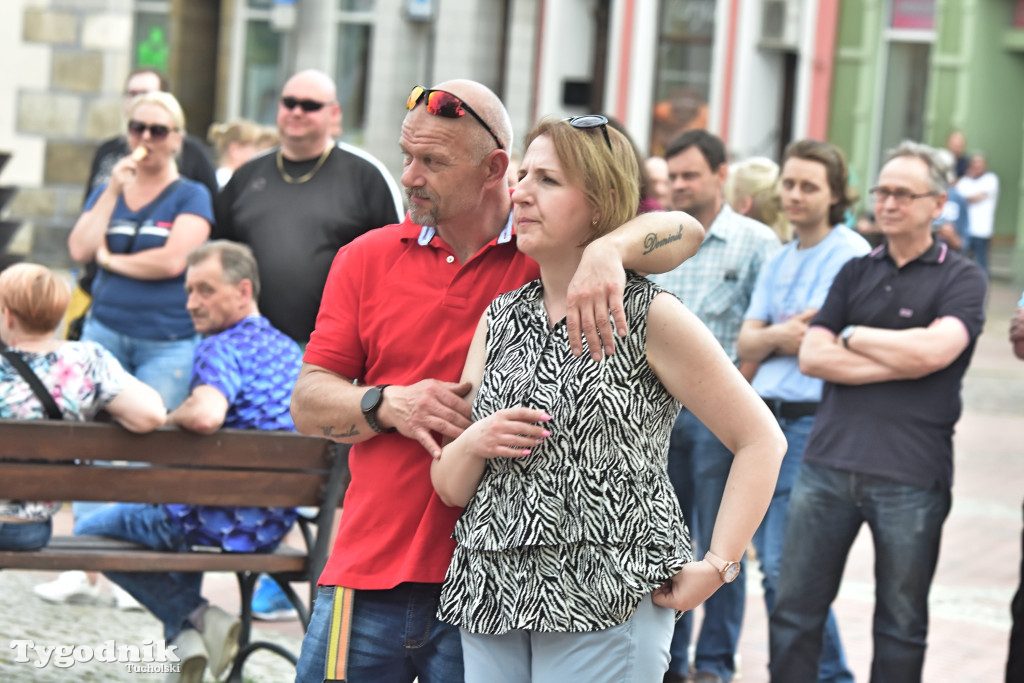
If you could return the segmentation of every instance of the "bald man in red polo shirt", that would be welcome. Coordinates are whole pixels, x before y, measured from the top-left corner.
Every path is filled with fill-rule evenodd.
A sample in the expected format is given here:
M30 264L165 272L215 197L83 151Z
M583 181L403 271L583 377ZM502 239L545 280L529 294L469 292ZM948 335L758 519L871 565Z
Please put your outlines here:
M536 264L517 250L506 173L512 133L508 114L498 98L480 83L458 79L428 90L417 86L410 95L401 138L409 213L403 223L371 231L342 249L334 260L291 407L299 431L353 444L349 457L352 475L336 544L320 580L318 599L302 648L296 681L400 682L449 683L464 680L459 630L436 619L437 602L454 547L451 534L461 509L444 506L431 487L429 467L443 437L456 437L470 424L469 383L458 383L474 329L491 299L540 276ZM614 351L611 317L619 334L626 330L621 300L625 268L646 272L669 271L695 252L703 239L703 228L687 214L665 212L643 215L588 246L570 293L569 330L575 352L588 352L597 360ZM332 615L336 624L350 624L350 628L330 630Z

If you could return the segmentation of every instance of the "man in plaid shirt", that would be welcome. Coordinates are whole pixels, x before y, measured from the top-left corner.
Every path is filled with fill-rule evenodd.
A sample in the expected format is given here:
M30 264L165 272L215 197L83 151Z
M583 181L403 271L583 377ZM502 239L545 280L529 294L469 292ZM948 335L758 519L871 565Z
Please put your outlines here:
M719 138L703 130L688 130L676 138L666 150L673 209L690 213L706 227L706 237L697 254L669 273L650 277L654 282L678 296L708 327L733 361L739 365L736 342L760 269L779 246L778 238L768 226L733 211L723 200L722 188L728 173L724 144ZM710 547L711 536L734 455L684 407L672 432L668 470L695 543L695 557L701 557ZM694 666L696 683L730 682L734 673L733 660L741 628L745 599L745 584L742 570L737 579L719 589L704 604L705 615L697 645ZM686 682L689 671L688 651L692 628L692 614L686 613L677 623L671 649L672 659L665 683ZM757 366L739 367L749 381ZM738 561L742 558L723 558L727 561Z

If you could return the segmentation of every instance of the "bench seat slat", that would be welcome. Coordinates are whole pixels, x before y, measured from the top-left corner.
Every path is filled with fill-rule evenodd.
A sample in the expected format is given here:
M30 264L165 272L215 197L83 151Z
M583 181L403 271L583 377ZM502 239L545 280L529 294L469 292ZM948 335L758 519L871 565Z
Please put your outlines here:
M38 551L0 551L0 565L6 569L24 569L62 571L75 569L87 571L182 572L227 571L231 572L248 571L264 573L306 572L309 560L304 555L244 553L173 553L148 550L112 553L98 549L84 550L46 548Z

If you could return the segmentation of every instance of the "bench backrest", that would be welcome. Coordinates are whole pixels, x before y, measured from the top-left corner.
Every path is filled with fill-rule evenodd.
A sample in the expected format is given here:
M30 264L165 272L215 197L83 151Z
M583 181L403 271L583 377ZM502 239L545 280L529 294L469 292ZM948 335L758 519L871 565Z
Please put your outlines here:
M328 491L329 480L340 476L338 458L343 456L329 440L286 432L223 430L207 436L169 427L146 434L134 434L115 424L36 420L0 420L0 499L72 501L109 501L244 506L302 506L337 505L337 491ZM333 504L324 499L335 497Z

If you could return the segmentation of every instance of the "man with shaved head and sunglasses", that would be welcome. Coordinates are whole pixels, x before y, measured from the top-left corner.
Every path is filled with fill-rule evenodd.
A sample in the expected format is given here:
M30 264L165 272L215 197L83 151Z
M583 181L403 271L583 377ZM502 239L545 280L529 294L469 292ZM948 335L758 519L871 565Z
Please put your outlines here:
M319 593L298 664L297 681L345 680L351 683L457 683L465 678L459 629L436 618L440 590L455 547L451 535L461 509L447 507L434 492L429 471L443 441L457 437L470 425L469 382L459 382L475 327L492 298L540 277L537 264L517 250L507 173L513 130L506 110L494 92L472 80L451 80L429 89L418 85L409 94L400 139L409 212L404 222L362 235L340 251L331 269L317 321L292 398L292 413L299 431L353 444L349 457L352 477L335 546L319 581ZM598 361L615 350L615 336L627 333L622 298L626 269L658 273L673 268L698 249L704 232L695 219L677 211L642 215L588 245L570 287L566 321L569 347ZM601 117L590 117L579 126L601 127Z
M215 225L212 238L224 238L247 244L254 252L264 286L259 301L260 310L278 328L301 344L306 344L313 329L323 287L336 250L368 230L397 222L403 210L400 189L381 162L365 151L334 139L333 134L341 130L342 114L333 80L318 70L304 70L287 79L277 105L277 125L281 143L239 167L215 200Z

